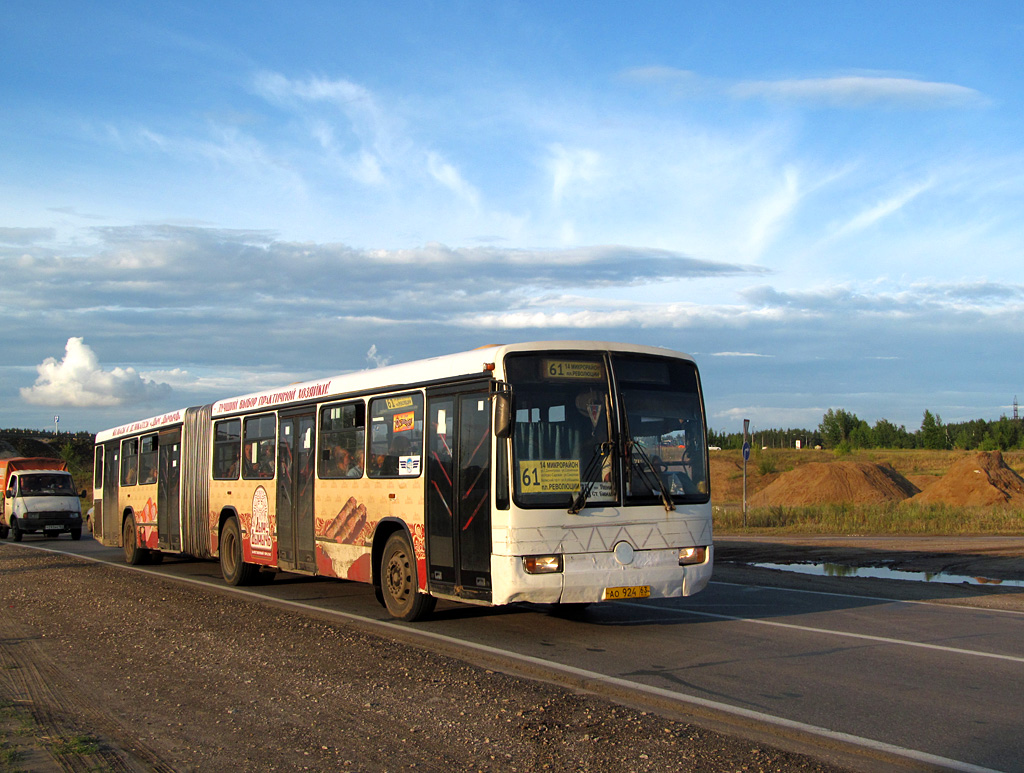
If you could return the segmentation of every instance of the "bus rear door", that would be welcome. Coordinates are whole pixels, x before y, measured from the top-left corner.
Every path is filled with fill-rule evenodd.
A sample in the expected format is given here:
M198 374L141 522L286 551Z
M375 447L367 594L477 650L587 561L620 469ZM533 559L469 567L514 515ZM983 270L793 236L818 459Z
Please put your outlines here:
M306 572L316 572L314 514L315 413L305 410L301 412L281 414L278 438L277 527L278 553L279 569Z

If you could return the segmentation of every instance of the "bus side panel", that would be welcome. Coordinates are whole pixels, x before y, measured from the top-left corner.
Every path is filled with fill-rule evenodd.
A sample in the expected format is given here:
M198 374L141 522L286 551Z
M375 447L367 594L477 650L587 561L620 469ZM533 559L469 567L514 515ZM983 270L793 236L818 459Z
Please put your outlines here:
M318 574L362 582L372 582L373 571L371 554L374 535L380 522L386 518L397 519L408 526L417 560L418 577L421 589L426 590L426 558L424 534L424 475L414 478L373 479L366 477L359 479L318 479L316 493L316 548Z
M221 513L229 511L237 516L242 537L242 559L246 562L275 568L278 564L276 532L276 481L272 479L253 480L237 479L233 480L210 480L208 526L211 532L212 550L218 550L217 537Z

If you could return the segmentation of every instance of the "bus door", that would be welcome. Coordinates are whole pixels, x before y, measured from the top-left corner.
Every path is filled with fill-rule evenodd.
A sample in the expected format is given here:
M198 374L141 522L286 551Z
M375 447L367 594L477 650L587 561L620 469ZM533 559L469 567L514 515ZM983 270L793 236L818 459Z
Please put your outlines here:
M94 450L93 505L89 530L98 535L102 535L103 509L103 493L105 462L104 458L105 446L97 445Z
M429 583L431 588L443 593L484 600L491 599L491 502L490 479L491 437L490 403L488 389L480 386L460 389L441 389L428 391L426 543Z
M312 572L316 570L314 520L315 417L312 410L281 415L278 436L277 531L278 563L279 569Z
M180 464L181 430L177 429L161 433L159 437L158 452L159 456L158 479L158 501L157 505L159 546L161 550L181 552L180 494Z
M103 511L100 523L100 534L104 545L121 545L121 512L119 504L119 458L120 452L119 441L111 441L104 446L103 503Z

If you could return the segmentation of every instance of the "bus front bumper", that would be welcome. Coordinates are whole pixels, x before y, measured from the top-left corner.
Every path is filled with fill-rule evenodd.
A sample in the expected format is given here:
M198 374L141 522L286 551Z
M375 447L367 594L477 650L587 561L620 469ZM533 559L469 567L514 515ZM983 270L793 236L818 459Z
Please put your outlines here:
M670 598L693 595L706 587L712 575L713 563L713 547L709 545L703 563L679 566L679 549L636 551L628 564L621 564L612 553L565 554L562 558L562 571L545 574L531 574L526 571L522 556L497 556L493 558L494 593L493 603L531 602L536 603L590 603L606 600L610 597L627 598ZM608 589L633 589L615 591Z

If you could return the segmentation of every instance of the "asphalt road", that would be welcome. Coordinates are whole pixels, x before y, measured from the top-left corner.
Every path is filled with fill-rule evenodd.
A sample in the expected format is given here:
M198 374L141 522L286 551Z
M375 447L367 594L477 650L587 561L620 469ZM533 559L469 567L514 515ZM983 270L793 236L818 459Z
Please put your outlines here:
M900 761L912 768L1024 771L1024 740L1020 695L1024 677L1024 613L895 600L865 593L862 581L856 595L765 586L754 581L731 582L725 567L708 590L693 598L667 601L617 602L592 607L575 620L551 615L542 607L519 606L493 609L441 603L433 620L413 625L392 623L366 585L281 574L273 584L241 590L307 610L311 614L344 615L357 624L386 628L392 635L504 669L587 689L631 704L700 719L708 724L850 764L843 749L861 753L865 762L854 767L883 769ZM213 586L226 593L217 563L168 559L160 566L139 568ZM90 539L35 540L27 536L24 543L122 564L121 550L105 548Z

